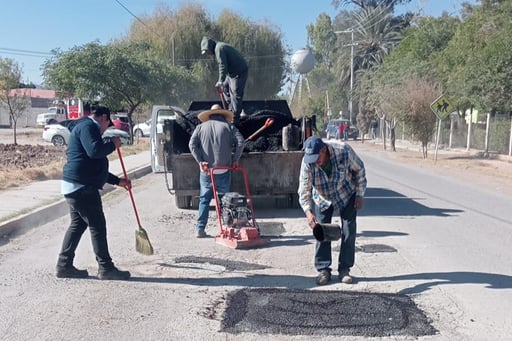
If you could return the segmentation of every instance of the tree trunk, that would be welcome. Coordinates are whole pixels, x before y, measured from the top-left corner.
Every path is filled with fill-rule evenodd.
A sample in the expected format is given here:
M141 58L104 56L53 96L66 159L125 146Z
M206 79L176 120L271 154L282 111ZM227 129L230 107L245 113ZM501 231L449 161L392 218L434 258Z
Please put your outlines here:
M395 152L396 152L396 146L395 141L396 143L396 138L395 127L393 126L394 127L390 127L390 146L392 151Z

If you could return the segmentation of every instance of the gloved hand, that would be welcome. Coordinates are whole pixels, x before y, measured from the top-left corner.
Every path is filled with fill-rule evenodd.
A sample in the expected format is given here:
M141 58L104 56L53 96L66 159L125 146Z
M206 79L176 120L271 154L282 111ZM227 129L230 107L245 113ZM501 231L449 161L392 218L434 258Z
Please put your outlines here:
M217 82L215 85L216 89L220 92L221 91L223 91L223 83L221 82Z

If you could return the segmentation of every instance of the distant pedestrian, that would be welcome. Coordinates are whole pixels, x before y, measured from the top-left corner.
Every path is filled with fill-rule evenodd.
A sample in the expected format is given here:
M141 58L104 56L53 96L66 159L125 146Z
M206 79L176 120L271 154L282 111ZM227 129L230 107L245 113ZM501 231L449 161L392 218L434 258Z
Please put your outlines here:
M131 186L130 180L113 175L108 171L109 163L107 156L122 145L118 137L111 138L109 142L103 142L102 135L108 127L113 125L110 110L105 107L99 106L94 108L91 115L77 120L71 131L68 146L66 151L67 161L63 169L61 191L69 207L71 222L64 236L56 268L56 278L88 278L88 271L75 268L73 264L76 249L85 230L89 227L93 249L98 265L98 278L103 280L124 280L130 278L130 272L122 271L115 267L108 250L106 223L99 191L107 183L120 186L128 190Z
M367 184L364 163L348 144L334 144L324 143L318 136L312 136L305 141L305 153L301 165L298 191L300 204L306 216L309 227L313 229L318 224L331 223L333 213L339 213L340 217L347 228L343 233L338 261L338 270L340 282L348 284L353 283L349 272L354 263L355 259L356 223L357 211L363 207L363 199ZM314 264L318 274L316 281L318 285L325 285L331 280L331 268L332 258L330 241L317 241L315 251Z
M340 123L338 126L337 139L341 139L340 140L344 137L344 131L345 127L343 123Z
M348 121L345 121L343 125L344 125L343 132L343 140L346 141L347 141L348 137L348 133L350 125Z
M218 104L212 106L211 110L201 112L197 117L202 123L196 127L190 138L189 147L192 155L198 164L200 171L200 186L199 209L196 227L196 237L199 238L209 237L205 231L209 216L209 206L213 196L213 187L210 176L211 168L218 167L238 167L240 158L242 154L244 145L244 138L235 126L230 124L233 118L233 112L221 109ZM226 193L230 191L231 181L231 172L227 170L216 170L214 174L217 189L219 193Z
M219 77L215 86L220 91L224 92L229 105L229 109L234 113L233 125L238 126L242 109L242 104L245 86L248 76L248 65L241 53L232 46L223 42L218 42L207 37L203 37L201 43L202 54L214 55L218 64L219 72Z
M371 138L373 142L376 138L376 134L378 126L378 122L374 119L372 119L370 123L371 137Z

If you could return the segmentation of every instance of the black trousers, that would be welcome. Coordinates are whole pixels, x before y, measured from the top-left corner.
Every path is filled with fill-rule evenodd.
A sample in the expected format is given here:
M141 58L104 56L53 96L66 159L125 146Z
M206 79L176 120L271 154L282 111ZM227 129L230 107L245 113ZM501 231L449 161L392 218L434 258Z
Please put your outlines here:
M73 263L76 249L85 230L89 227L93 249L100 269L109 269L113 267L112 259L109 254L107 241L106 222L102 206L101 196L98 189L90 186L85 186L77 191L64 196L69 206L71 222L64 236L57 264L58 267L70 267Z

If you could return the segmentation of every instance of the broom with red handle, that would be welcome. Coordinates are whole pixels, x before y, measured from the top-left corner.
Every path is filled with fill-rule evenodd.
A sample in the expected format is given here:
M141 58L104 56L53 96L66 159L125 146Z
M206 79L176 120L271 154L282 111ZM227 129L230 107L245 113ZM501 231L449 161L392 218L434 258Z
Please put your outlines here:
M147 232L142 228L137 210L134 199L131 187L129 187L128 190L133 208L138 225L138 227L135 232L136 240L136 251L142 254L147 255L152 255L154 252L153 248L148 236ZM117 148L118 155L122 168L125 179L128 180L128 177L123 160L120 148Z

